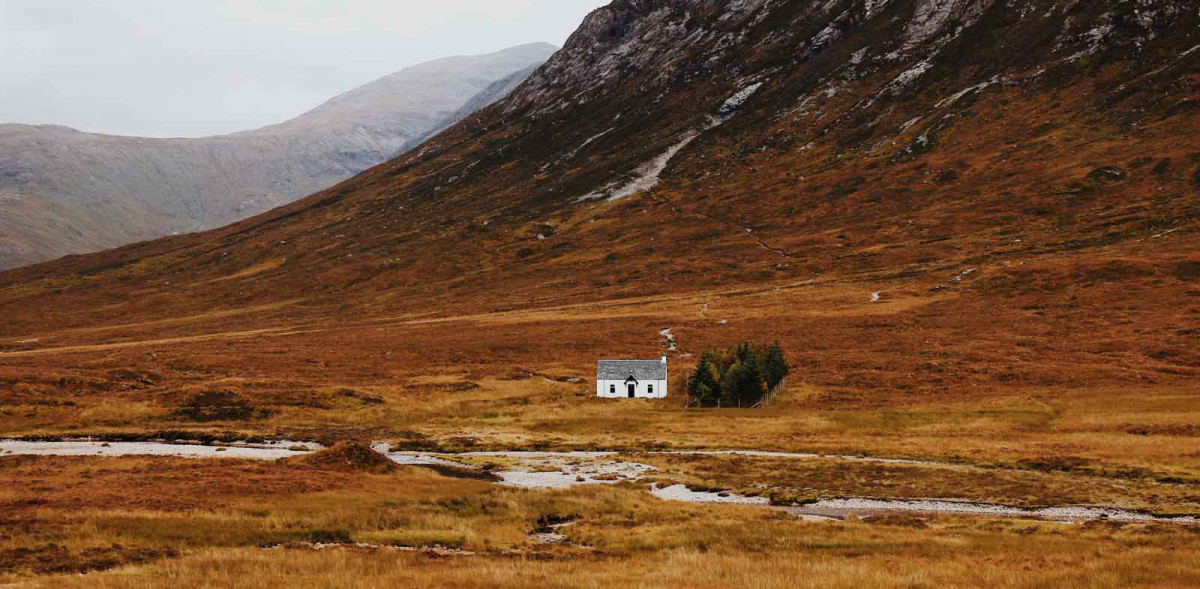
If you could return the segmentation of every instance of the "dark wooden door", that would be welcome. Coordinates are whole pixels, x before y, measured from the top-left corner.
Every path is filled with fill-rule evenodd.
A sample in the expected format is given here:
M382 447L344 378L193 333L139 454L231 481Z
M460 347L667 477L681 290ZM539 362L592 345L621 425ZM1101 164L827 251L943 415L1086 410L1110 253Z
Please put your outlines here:
M633 383L627 383L628 398L635 398L636 385Z

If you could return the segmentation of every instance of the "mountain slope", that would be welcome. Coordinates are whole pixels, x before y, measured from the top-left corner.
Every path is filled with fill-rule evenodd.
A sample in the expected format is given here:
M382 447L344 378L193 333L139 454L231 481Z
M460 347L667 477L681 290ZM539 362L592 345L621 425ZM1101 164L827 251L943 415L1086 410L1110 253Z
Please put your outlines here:
M556 49L548 44L532 44L482 56L445 58L405 69L343 94L293 120L253 131L198 139L152 139L91 134L54 126L0 125L0 269L73 253L82 253L170 234L214 228L273 208L331 185L397 155L433 128L444 128L462 116L467 105L482 106L504 96L488 89L545 61Z
M569 353L578 361L623 345L620 337L577 337L582 326L607 334L606 321L656 334L666 316L706 344L769 335L822 358L804 371L814 386L855 396L883 388L921 394L985 387L1111 384L1196 378L1200 365L1194 346L1200 260L1196 259L1200 148L1196 134L1200 15L1186 3L1170 1L806 0L673 1L621 0L592 14L564 48L505 99L468 117L415 150L321 193L225 228L12 271L0 276L0 332L16 350L125 341L90 327L218 316L164 331L181 336L251 326L293 334L327 325L389 317L507 317L520 310L558 322L546 339L562 347L506 356L518 364ZM738 325L724 328L699 309L721 299ZM465 353L430 344L421 353L449 364ZM223 318L252 309L254 319Z

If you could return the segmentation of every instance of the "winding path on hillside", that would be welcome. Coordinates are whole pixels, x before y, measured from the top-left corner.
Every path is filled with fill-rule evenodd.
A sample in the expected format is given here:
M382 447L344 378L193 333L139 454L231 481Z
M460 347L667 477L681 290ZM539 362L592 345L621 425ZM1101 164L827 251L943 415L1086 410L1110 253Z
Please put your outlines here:
M753 229L745 226L733 220L694 210L690 211L683 211L676 205L669 201L650 192L649 195L652 199L662 204L670 206L673 213L680 214L689 214L737 228L742 234L749 235L760 249L776 254L786 259L796 259L797 256L780 248L771 245L755 235Z
M151 321L30 333L12 337L0 342L0 358L14 358L110 351L129 348L160 346L205 342L321 333L397 325L426 325L461 322L523 323L566 312L595 317L646 315L647 306L662 305L654 314L661 317L682 316L675 309L678 305L704 302L699 315L705 315L712 303L730 293L747 294L762 294L813 282L809 281L783 286L773 283L751 288L718 289L627 298L623 299L564 304L494 312L438 316L433 311L393 316L384 316L348 321L317 318L299 323L249 330L220 331L186 336L131 339L124 337L121 331L128 329L130 337L138 335L137 331L152 327L159 328L182 327L213 319L249 315L297 304L299 299L272 304L225 310ZM100 333L111 334L110 338L122 341L58 345L58 341L67 341ZM21 348L37 343L46 347ZM3 352L4 345L19 347Z
M222 340L242 339L256 337L278 337L320 332L325 329L297 329L289 327L242 331L224 332L191 336L98 344L67 346L5 352L0 352L0 358L13 358L60 354L67 354L115 350L127 348Z

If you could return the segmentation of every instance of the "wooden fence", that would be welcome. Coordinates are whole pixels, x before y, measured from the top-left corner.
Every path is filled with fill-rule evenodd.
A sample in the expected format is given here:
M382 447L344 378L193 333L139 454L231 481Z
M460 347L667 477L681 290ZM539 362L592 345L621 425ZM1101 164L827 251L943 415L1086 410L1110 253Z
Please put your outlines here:
M751 409L760 408L770 403L774 398L778 392L786 387L788 382L786 375L776 386L767 391L760 401L751 407ZM689 409L699 407L699 399L693 398L689 396L688 401L685 407ZM717 408L721 408L719 395Z

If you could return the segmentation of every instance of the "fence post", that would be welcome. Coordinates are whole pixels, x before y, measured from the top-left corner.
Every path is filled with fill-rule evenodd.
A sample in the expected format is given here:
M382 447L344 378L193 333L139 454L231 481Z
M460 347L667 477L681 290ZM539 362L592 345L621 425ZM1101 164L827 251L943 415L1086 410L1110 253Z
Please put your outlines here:
M787 377L785 376L777 385L769 390L762 401L753 408L757 408L762 405L769 404L774 398L779 389L786 387L787 383Z

